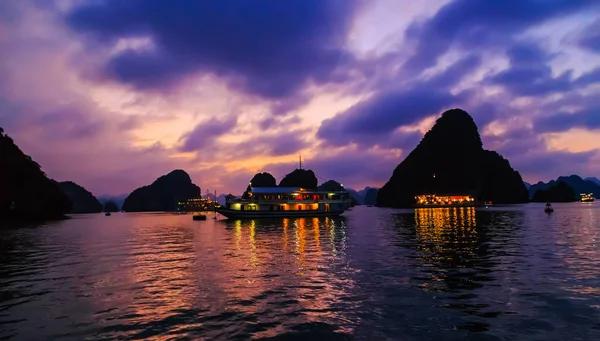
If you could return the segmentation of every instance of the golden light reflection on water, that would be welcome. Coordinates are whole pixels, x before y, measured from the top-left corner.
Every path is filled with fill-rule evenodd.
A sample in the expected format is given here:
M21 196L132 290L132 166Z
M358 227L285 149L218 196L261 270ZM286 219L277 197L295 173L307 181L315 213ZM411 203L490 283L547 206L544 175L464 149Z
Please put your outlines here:
M319 219L315 217L312 221L313 227L314 238L316 245L317 251L319 254L320 255L322 251L321 249L320 240L320 223Z
M477 226L474 207L455 207L453 208L423 208L415 209L415 219L417 230L417 236L422 240L432 242L446 242L451 240L451 238L458 237L471 238L477 234L475 227Z
M295 221L296 230L296 250L299 255L303 255L305 250L306 244L306 235L305 218L300 218Z
M233 275L227 277L234 280L221 283L227 295L229 304L246 313L252 314L258 313L275 305L280 313L303 311L301 315L290 317L290 323L308 319L313 322L320 322L324 319L344 319L331 307L344 301L345 291L340 288L348 290L354 287L353 280L346 278L340 278L337 273L327 270L335 263L342 238L341 231L345 229L344 220L327 218L299 218L295 219L283 219L277 222L267 224L252 220L234 222L232 232L235 241L232 245L235 250L235 257L224 259L224 271ZM271 295L269 306L262 298L266 292L285 292L285 296L280 298L280 303ZM259 333L254 337L268 337L276 334L275 330L271 330ZM325 244L321 243L324 237L330 242Z
M416 246L419 252L418 259L424 266L424 272L428 274L431 280L421 284L420 287L425 290L445 290L445 283L435 284L435 282L441 282L448 279L447 267L470 267L471 259L475 252L477 241L477 235L475 211L474 207L455 207L453 208L420 208L415 210L416 235L418 242Z
M288 218L284 218L283 221L283 248L286 253L288 250L289 237L288 236L289 220Z
M257 266L258 258L256 252L256 223L253 219L250 223L249 234L250 256L251 262L250 266Z

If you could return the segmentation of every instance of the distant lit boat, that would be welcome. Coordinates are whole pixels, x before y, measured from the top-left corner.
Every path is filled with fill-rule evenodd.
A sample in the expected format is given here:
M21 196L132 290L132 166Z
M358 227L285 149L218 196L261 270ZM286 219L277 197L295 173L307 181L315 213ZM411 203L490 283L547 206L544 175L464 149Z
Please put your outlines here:
M336 216L341 214L350 207L350 196L348 192L344 191L323 191L309 190L301 188L277 187L252 187L245 198L240 198L232 196L227 196L225 206L217 207L215 211L229 218L235 219L256 218L291 217Z
M193 212L210 211L214 210L214 209L217 204L218 203L207 196L207 198L193 198L178 202L177 205L177 212Z
M581 202L594 202L595 199L593 193L582 193L580 194L581 198Z
M547 213L552 213L554 211L553 208L552 208L550 203L547 203L545 209L543 210Z
M476 205L475 199L469 195L459 195L455 194L449 195L424 194L415 196L415 207L424 208L432 208L455 207L472 207Z

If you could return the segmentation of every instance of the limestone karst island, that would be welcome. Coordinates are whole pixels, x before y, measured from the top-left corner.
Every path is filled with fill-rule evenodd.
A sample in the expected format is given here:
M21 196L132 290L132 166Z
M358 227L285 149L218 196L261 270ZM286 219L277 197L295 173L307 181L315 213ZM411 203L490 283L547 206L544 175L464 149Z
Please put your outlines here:
M274 176L266 172L256 174L240 196L208 193L203 196L200 189L184 170L175 170L146 186L136 189L123 200L119 208L113 200L100 201L84 188L70 181L58 182L48 178L37 163L19 149L9 136L2 133L0 140L3 189L0 199L0 210L2 219L50 219L64 217L66 213L133 212L171 211L177 212L214 211L227 218L293 217L298 216L336 216L357 205L399 208L426 207L467 207L526 203L530 201L543 202L592 202L600 193L600 186L589 179L582 179L575 175L560 178L547 184L541 183L532 186L524 183L518 171L512 168L509 161L496 152L484 149L476 124L468 113L458 108L444 112L416 146L393 171L388 181L380 188L366 188L360 191L345 187L335 180L324 181L321 185L314 171L303 168L301 159L297 169L283 177L278 185Z

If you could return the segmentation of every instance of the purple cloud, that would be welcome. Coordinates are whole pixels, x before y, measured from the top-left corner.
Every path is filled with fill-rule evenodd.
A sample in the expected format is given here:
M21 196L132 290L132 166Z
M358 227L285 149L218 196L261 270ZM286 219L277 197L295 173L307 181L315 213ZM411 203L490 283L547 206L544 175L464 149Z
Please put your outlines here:
M596 151L580 152L576 153L560 151L540 151L521 155L515 155L511 157L511 164L524 174L528 174L530 179L551 178L555 178L559 176L573 174L573 169L581 169L582 165L587 164L594 156L597 152Z
M485 136L484 140L486 148L492 148L496 150L509 160L512 166L522 174L526 174L528 179L532 181L536 181L542 178L549 179L564 175L572 174L575 169L582 170L591 162L595 156L599 154L598 151L591 151L574 153L565 151L549 150L546 145L544 140L531 129L523 127L516 127L499 136Z
M417 42L416 52L409 58L404 67L409 70L415 70L416 74L425 69L434 65L440 56L444 54L453 44L457 44L463 48L488 48L501 45L511 40L513 35L542 22L559 16L563 16L593 5L598 4L588 0L558 0L550 2L542 2L534 0L481 1L476 0L454 0L445 5L428 21L414 24L406 31L409 37Z
M580 37L578 42L581 47L588 49L595 52L600 53L600 20L597 20L586 28L582 33Z
M279 133L266 135L259 134L246 140L243 144L222 144L216 147L222 154L226 154L223 159L233 161L249 157L253 157L258 155L275 156L281 156L294 154L309 146L308 141L304 138L306 131L284 131Z
M230 132L237 125L237 116L235 116L222 120L212 119L206 122L198 124L193 130L183 135L180 139L183 143L180 148L181 151L188 152L198 151L204 148L214 145L214 140L220 136Z
M390 90L383 90L366 100L355 105L344 112L338 114L332 118L323 121L318 131L317 136L332 145L339 146L353 142L361 144L373 144L377 140L386 145L391 133L399 127L416 123L427 116L441 113L445 109L462 100L464 96L452 94L448 88L460 82L465 75L479 66L480 59L474 55L469 55L449 66L446 70L428 79L406 84Z
M540 133L551 132L563 132L573 128L586 128L592 130L600 128L600 106L589 108L573 113L557 113L550 116L544 116L539 118L534 121L534 127L535 131Z
M421 87L407 90L391 91L379 94L368 100L359 103L344 112L324 121L319 129L318 136L322 138L327 139L337 134L359 135L364 134L388 134L400 126L413 124L427 115L435 114L452 103L455 97L448 92Z
M599 67L592 70L590 71L581 75L581 76L574 80L573 84L579 86L584 86L592 84L600 83L600 67Z
M283 99L296 93L309 80L317 82L328 82L354 60L345 50L344 45L353 18L360 1L276 0L239 1L232 0L214 1L203 1L181 0L174 3L157 0L133 0L127 1L109 0L85 3L71 11L66 18L67 25L74 30L86 34L91 44L114 43L118 38L135 37L151 37L155 48L142 51L126 50L110 60L104 71L107 76L140 89L155 89L167 86L194 72L204 72L218 75L227 79L230 86L269 99Z
M513 93L522 96L535 96L571 90L573 87L571 76L572 72L568 71L556 77L552 77L552 69L546 64L551 61L553 57L539 47L532 44L525 44L519 43L510 47L507 52L510 62L510 67L486 79L487 83L503 86Z

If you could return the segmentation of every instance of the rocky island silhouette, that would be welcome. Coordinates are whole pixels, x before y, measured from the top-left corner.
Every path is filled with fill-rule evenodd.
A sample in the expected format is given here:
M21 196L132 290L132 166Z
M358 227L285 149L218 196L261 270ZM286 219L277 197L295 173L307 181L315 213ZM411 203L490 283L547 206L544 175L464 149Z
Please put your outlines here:
M254 175L242 196L246 197L251 187L296 187L327 191L347 191L350 195L352 206L361 204L388 207L412 207L415 203L415 196L427 193L467 194L479 201L489 201L500 204L524 203L530 201L552 201L556 202L575 201L581 191L600 197L600 186L595 178L583 179L576 175L564 176L546 183L541 182L531 185L523 182L520 174L511 167L509 161L496 152L485 149L473 118L461 108L444 111L418 144L395 169L388 182L381 188L368 187L359 191L343 186L333 179L320 184L313 170L299 168L285 175L278 185L276 178L271 173L263 172ZM48 178L39 165L29 156L23 153L10 137L0 127L0 185L4 189L0 194L0 219L52 219L64 217L66 213L83 213L114 212L120 210L114 202L101 202L83 187L71 181L58 182ZM201 197L201 190L184 170L178 169L160 177L151 184L136 189L127 196L121 207L124 212L176 211L178 201Z
M491 201L495 203L507 204L524 203L528 201L528 192L519 173L513 169L508 161L496 152L483 149L483 145L475 122L466 111L459 109L445 111L431 129L427 132L418 145L395 169L390 179L378 192L377 205L388 207L412 207L415 202L415 196L427 193L468 194L480 201Z

